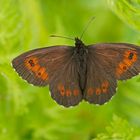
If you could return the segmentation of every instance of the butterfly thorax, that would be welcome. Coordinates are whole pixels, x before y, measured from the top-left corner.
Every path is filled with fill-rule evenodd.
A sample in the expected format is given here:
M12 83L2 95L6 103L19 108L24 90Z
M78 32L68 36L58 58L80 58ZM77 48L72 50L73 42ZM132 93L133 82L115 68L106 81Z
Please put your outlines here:
M83 56L86 52L87 54L87 50L84 43L78 38L75 38L75 53L76 53L81 56Z
M85 80L86 82L85 78L86 80L87 65L87 53L88 53L87 49L84 44L80 39L76 38L75 39L75 48L74 52L77 65L78 69L79 76L80 80L80 84L81 90L83 90L85 86Z

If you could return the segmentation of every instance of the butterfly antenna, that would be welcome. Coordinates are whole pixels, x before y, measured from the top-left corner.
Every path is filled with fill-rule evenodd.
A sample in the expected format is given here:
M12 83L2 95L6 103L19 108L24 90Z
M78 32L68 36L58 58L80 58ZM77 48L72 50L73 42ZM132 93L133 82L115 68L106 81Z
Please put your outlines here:
M54 35L50 35L50 37L55 37L68 39L71 40L75 40L73 38L62 36Z
M96 17L92 17L87 24L84 29L80 37L81 40L84 34L87 30L89 26L95 18Z

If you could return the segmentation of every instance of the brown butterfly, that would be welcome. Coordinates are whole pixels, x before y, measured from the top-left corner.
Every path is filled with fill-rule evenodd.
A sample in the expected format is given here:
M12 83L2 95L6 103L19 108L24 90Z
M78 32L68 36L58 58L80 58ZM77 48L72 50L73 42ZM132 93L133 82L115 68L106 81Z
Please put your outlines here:
M85 45L79 38L75 38L75 47L71 46L55 46L37 49L26 52L15 58L12 62L13 66L17 72L23 79L27 80L27 82L36 86L45 86L49 85L52 97L57 103L66 107L73 106L77 105L80 101L84 100L90 103L99 104L103 104L109 100L115 94L117 85L117 80L125 80L130 78L140 73L140 48L135 45L124 43L117 43Z

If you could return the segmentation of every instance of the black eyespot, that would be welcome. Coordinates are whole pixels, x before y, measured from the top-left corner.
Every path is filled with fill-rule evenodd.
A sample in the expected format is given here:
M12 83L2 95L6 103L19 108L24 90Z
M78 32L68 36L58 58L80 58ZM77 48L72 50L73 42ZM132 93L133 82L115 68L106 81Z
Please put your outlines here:
M29 63L32 67L36 65L34 64L33 60L30 60L28 61Z
M131 52L128 57L130 60L133 58L134 54Z

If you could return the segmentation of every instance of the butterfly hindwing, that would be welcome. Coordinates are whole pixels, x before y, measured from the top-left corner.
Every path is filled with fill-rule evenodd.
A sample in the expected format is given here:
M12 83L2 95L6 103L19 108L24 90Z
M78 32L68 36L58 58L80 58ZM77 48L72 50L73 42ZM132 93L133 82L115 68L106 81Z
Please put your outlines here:
M88 51L87 72L87 79L84 94L84 99L91 103L99 104L103 104L106 102L115 94L117 85L117 80L125 80L130 78L136 75L140 72L140 58L138 57L140 50L138 47L130 44L98 44L94 45L88 46Z
M82 99L82 95L81 90L79 86L79 76L77 70L77 66L74 58L72 56L68 61L68 62L61 66L55 73L55 74L50 82L50 87L51 95L54 100L56 100L57 103L62 105L66 107L77 105Z

